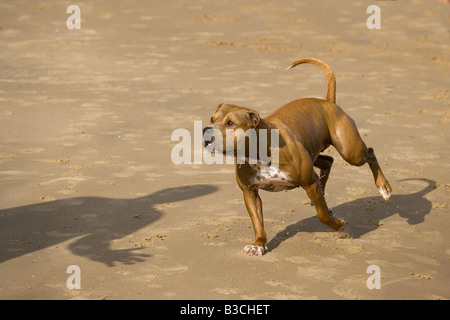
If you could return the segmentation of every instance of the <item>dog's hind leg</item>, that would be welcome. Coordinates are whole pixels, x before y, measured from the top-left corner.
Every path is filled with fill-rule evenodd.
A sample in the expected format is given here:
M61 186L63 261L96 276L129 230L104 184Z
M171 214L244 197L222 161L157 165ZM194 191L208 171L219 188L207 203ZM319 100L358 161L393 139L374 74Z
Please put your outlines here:
M319 155L313 165L318 168L320 169L319 181L323 192L325 195L325 188L330 172L334 160L331 156L325 155Z
M319 177L314 172L312 179L304 188L307 194L315 208L318 215L319 220L331 228L337 231L343 231L345 224L343 220L333 216L331 211L328 209L323 193L322 189L320 185Z
M340 154L345 161L352 165L361 166L368 163L372 172L375 182L377 188L385 200L389 200L392 193L392 189L389 183L385 177L379 164L372 148L368 148L361 138L354 122L348 115L342 113L334 127L336 129L331 134L332 144Z
M369 147L367 150L368 150L368 157L367 161L374 177L375 183L379 191L382 196L386 201L390 199L392 194L392 189L389 183L385 177L380 166L379 165L373 149Z

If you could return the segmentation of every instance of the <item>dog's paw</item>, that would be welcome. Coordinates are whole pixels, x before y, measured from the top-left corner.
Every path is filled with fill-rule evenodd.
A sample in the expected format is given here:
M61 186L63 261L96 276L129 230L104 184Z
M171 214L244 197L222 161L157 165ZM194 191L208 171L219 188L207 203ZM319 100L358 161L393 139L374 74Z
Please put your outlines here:
M345 221L343 219L339 218L335 218L331 227L335 230L339 232L340 232L344 231L345 227Z
M380 175L376 181L376 183L375 183L379 192L384 199L384 200L388 201L391 197L392 193L392 189L389 183L384 177L385 176Z
M267 246L250 245L246 245L242 251L244 255L255 256L253 255L262 256L268 250Z
M390 188L385 187L383 188L379 188L379 191L383 198L387 201L391 198L392 192Z

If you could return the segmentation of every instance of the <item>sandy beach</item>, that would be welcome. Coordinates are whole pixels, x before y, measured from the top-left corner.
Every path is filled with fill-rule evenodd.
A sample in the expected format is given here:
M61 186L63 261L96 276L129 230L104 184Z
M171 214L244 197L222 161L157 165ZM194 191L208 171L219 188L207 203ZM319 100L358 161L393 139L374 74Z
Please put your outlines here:
M255 1L114 1L33 1L18 0L0 2L0 299L121 299L180 300L421 299L450 299L450 87L450 5L444 1ZM263 256L243 256L242 248L253 241L253 229L231 164L192 163L175 164L170 156L177 143L170 138L175 129L187 129L194 137L194 120L206 125L219 103L237 104L257 110L263 118L291 100L307 97L323 98L326 91L325 74L316 66L304 65L285 71L290 62L302 57L313 57L329 63L337 77L337 103L354 119L367 146L373 147L394 194L388 203L378 193L368 166L356 167L347 164L333 147L325 151L335 159L327 186L326 199L335 214L345 220L349 238L343 238L320 222L303 189L273 193L261 191L269 251ZM81 9L80 29L69 29L67 8L75 3ZM367 7L375 3L380 9L380 29L369 29ZM380 288L368 288L369 266L378 266Z

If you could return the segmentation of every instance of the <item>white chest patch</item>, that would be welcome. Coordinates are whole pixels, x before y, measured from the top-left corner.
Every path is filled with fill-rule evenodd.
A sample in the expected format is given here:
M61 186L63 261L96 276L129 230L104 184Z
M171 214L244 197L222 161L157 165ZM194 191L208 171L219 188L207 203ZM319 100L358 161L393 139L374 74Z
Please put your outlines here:
M251 164L251 166L256 172L255 176L252 179L252 183L257 184L259 188L267 191L276 192L291 189L297 187L292 183L290 178L288 174L278 168L271 166L266 166L258 164Z

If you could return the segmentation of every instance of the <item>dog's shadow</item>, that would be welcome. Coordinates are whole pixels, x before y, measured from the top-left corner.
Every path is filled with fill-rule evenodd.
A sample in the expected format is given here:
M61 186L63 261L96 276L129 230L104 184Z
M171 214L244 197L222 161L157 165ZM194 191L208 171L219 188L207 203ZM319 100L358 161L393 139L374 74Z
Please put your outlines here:
M395 193L387 203L379 196L362 198L333 207L332 210L334 215L341 218L346 222L346 226L345 230L351 238L361 238L366 234L375 230L382 224L381 221L395 214L406 219L407 223L411 225L415 225L424 222L426 215L431 211L432 203L423 196L435 189L436 182L428 179L406 179L409 180L425 181L428 185L421 190L414 193L397 195ZM281 243L301 232L335 232L320 222L317 216L313 216L290 225L275 235L267 245L270 252L278 247Z
M112 241L126 236L155 222L164 215L157 206L197 198L217 191L217 187L209 185L191 185L179 187L164 189L143 197L131 199L117 199L97 197L82 197L52 201L7 209L0 210L0 263L26 254L52 246L62 245L69 240L68 248L71 252L111 266L118 262L129 264L142 261L150 255L137 254L134 244L130 244L130 248L115 250L111 248Z

